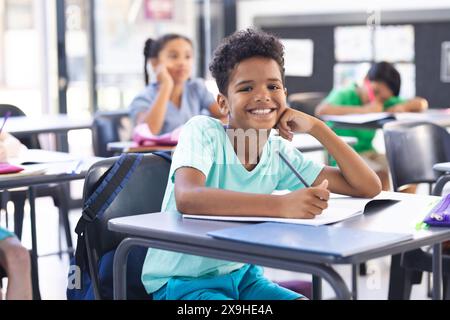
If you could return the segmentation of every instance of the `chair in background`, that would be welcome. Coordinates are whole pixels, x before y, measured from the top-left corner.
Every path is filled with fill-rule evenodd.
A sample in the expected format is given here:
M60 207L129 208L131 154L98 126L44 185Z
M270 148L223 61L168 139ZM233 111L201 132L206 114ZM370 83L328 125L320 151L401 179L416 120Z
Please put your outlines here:
M115 155L114 152L107 150L107 144L111 142L123 141L131 139L131 124L128 111L119 111L115 112L98 112L94 117L92 132L94 155L100 157L111 157Z
M439 177L439 173L433 169L433 164L450 161L450 135L446 129L434 124L425 122L409 122L397 121L386 124L383 128L386 152L392 179L394 191L398 191L402 187L410 184L427 183L431 194L432 186ZM432 260L431 254L420 249L392 256L391 263L389 294L388 299L409 299L413 284L421 283L422 271L431 272ZM450 256L443 255L444 297L450 300Z
M85 242L87 254L87 262L94 293L96 299L105 299L105 293L101 291L100 281L106 281L112 284L112 279L100 279L98 269L100 258L110 251L114 250L125 237L125 235L109 231L107 226L110 219L119 217L135 215L160 211L168 178L171 163L166 155L152 154L145 154L123 189L117 196L101 217L89 224L85 234ZM83 195L83 202L87 200L96 188L100 177L105 173L108 168L112 166L117 159L115 158L109 158L94 164L90 169L85 179ZM142 298L148 297L142 284L142 288L137 288L134 298L142 291ZM146 250L140 260L133 262L143 264ZM140 283L140 273L135 276L139 278L133 283ZM108 273L112 276L112 271ZM112 269L112 263L109 267Z
M288 96L288 103L293 109L298 110L312 116L315 116L315 110L316 108L326 96L326 93L320 92L306 92L304 93L295 93Z
M63 185L59 184L52 184L48 185L36 186L36 197L52 197L54 204L59 210L59 216L60 226L64 229L68 251L71 256L73 251L70 225L68 216L69 210L69 202L68 204L69 195ZM1 202L5 209L8 201L12 201L14 205L14 232L20 240L21 239L24 215L24 211L25 201L27 197L27 192L24 190L17 190L13 191L5 191L1 193L2 198ZM14 135L26 146L30 149L41 149L41 147L37 135L25 134ZM26 116L24 112L19 108L15 106L6 104L0 104L0 117L4 117L7 112L10 112L10 117L22 116ZM59 254L61 254L61 239L59 241ZM60 238L60 233L58 233L59 237Z
M3 278L6 278L7 277L6 272L1 266L0 269L0 290L2 290L2 282Z

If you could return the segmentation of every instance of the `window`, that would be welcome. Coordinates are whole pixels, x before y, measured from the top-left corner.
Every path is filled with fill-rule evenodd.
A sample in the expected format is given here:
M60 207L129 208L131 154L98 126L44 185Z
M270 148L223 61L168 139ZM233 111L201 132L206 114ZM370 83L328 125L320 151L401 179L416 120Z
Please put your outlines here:
M378 26L374 28L366 26L344 26L335 28L335 57L336 63L334 67L334 87L340 87L345 86L353 82L361 82L373 62L386 61L393 63L401 74L402 84L400 95L405 98L409 98L415 96L415 75L414 52L414 29L412 25L398 25L394 26Z
M1 103L10 104L17 106L29 115L39 115L42 111L42 96L41 87L42 63L40 35L38 31L38 21L36 21L36 1L28 0L0 0L0 41L0 99Z
M99 110L112 110L122 108L127 108L131 101L144 87L144 65L143 48L146 39L150 37L158 37L166 33L179 33L188 37L195 42L196 28L196 21L192 17L196 16L195 0L145 0L141 1L131 0L97 0L95 9L96 15L96 46L98 104ZM195 52L199 52L195 46Z

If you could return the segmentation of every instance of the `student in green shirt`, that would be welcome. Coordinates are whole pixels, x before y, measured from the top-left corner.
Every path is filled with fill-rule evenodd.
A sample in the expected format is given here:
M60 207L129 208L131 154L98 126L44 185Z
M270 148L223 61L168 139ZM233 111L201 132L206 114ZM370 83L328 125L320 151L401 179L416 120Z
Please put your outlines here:
M346 88L333 90L316 109L316 116L329 115L338 115L355 114L379 112L422 112L428 108L428 104L425 99L418 97L408 100L402 99L399 95L401 83L400 75L393 65L387 62L380 62L374 64L369 70L362 86L353 84ZM389 190L389 176L388 165L385 156L376 152L372 144L375 134L375 130L361 129L340 129L334 128L335 133L340 136L348 136L357 138L357 142L353 147L379 176L382 182L383 190Z

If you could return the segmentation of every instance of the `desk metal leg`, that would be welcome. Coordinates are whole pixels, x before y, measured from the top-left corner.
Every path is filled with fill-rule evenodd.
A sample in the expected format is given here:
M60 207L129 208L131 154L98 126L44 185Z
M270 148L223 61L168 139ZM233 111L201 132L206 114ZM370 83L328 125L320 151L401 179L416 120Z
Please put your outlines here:
M357 300L357 287L358 276L360 272L360 264L352 264L352 298L353 300Z
M436 243L438 244L433 245L432 267L433 277L433 288L432 299L435 300L441 300L442 298L442 244L440 243Z
M68 132L60 132L55 134L56 151L69 153L68 135ZM71 189L70 182L63 184L63 187L68 197L68 205L69 209L74 209L81 208L82 206L82 200L80 199L76 199L71 197Z
M314 275L312 277L312 299L315 300L322 300L322 283L321 278Z
M136 238L128 238L123 240L117 248L114 257L113 270L114 300L122 300L126 299L126 276L127 260L130 249L134 246L140 246L185 253L232 261L236 261L249 262L269 267L314 275L319 278L325 279L331 286L336 293L337 299L346 300L351 299L351 294L341 276L330 266L322 264L305 262L291 261L285 260L281 261L261 256L252 256L249 260L248 254L233 252L222 252L218 253L216 249L204 247L197 247L193 248L192 245L182 243L168 242L150 239Z
M61 132L55 134L56 146L57 151L65 152L69 152L68 137L68 133L66 132L61 133Z
M137 246L149 247L149 242L143 239L135 238L127 238L120 243L116 250L114 255L113 266L113 296L114 300L126 300L126 285L127 263L128 256L130 251L132 247Z
M39 286L38 262L37 244L36 227L36 221L35 198L35 190L33 186L30 186L28 190L28 197L30 206L31 238L32 244L31 255L32 275L33 297L35 299L40 300L41 298Z

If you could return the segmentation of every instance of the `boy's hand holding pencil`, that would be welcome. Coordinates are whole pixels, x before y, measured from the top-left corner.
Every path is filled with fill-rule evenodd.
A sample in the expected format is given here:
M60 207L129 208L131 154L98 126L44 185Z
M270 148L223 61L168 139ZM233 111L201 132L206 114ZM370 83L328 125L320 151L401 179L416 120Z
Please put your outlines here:
M277 153L281 160L286 165L305 187L304 189L296 190L282 197L280 214L284 217L287 218L313 218L317 215L321 214L323 210L328 207L328 200L330 196L330 192L328 189L328 180L324 180L321 184L316 187L312 187L301 175L281 152L277 151Z
M311 219L320 214L328 207L328 202L330 195L330 191L327 189L328 185L328 181L324 180L319 186L315 187L303 188L281 196L280 203L280 215L284 218L296 218Z

